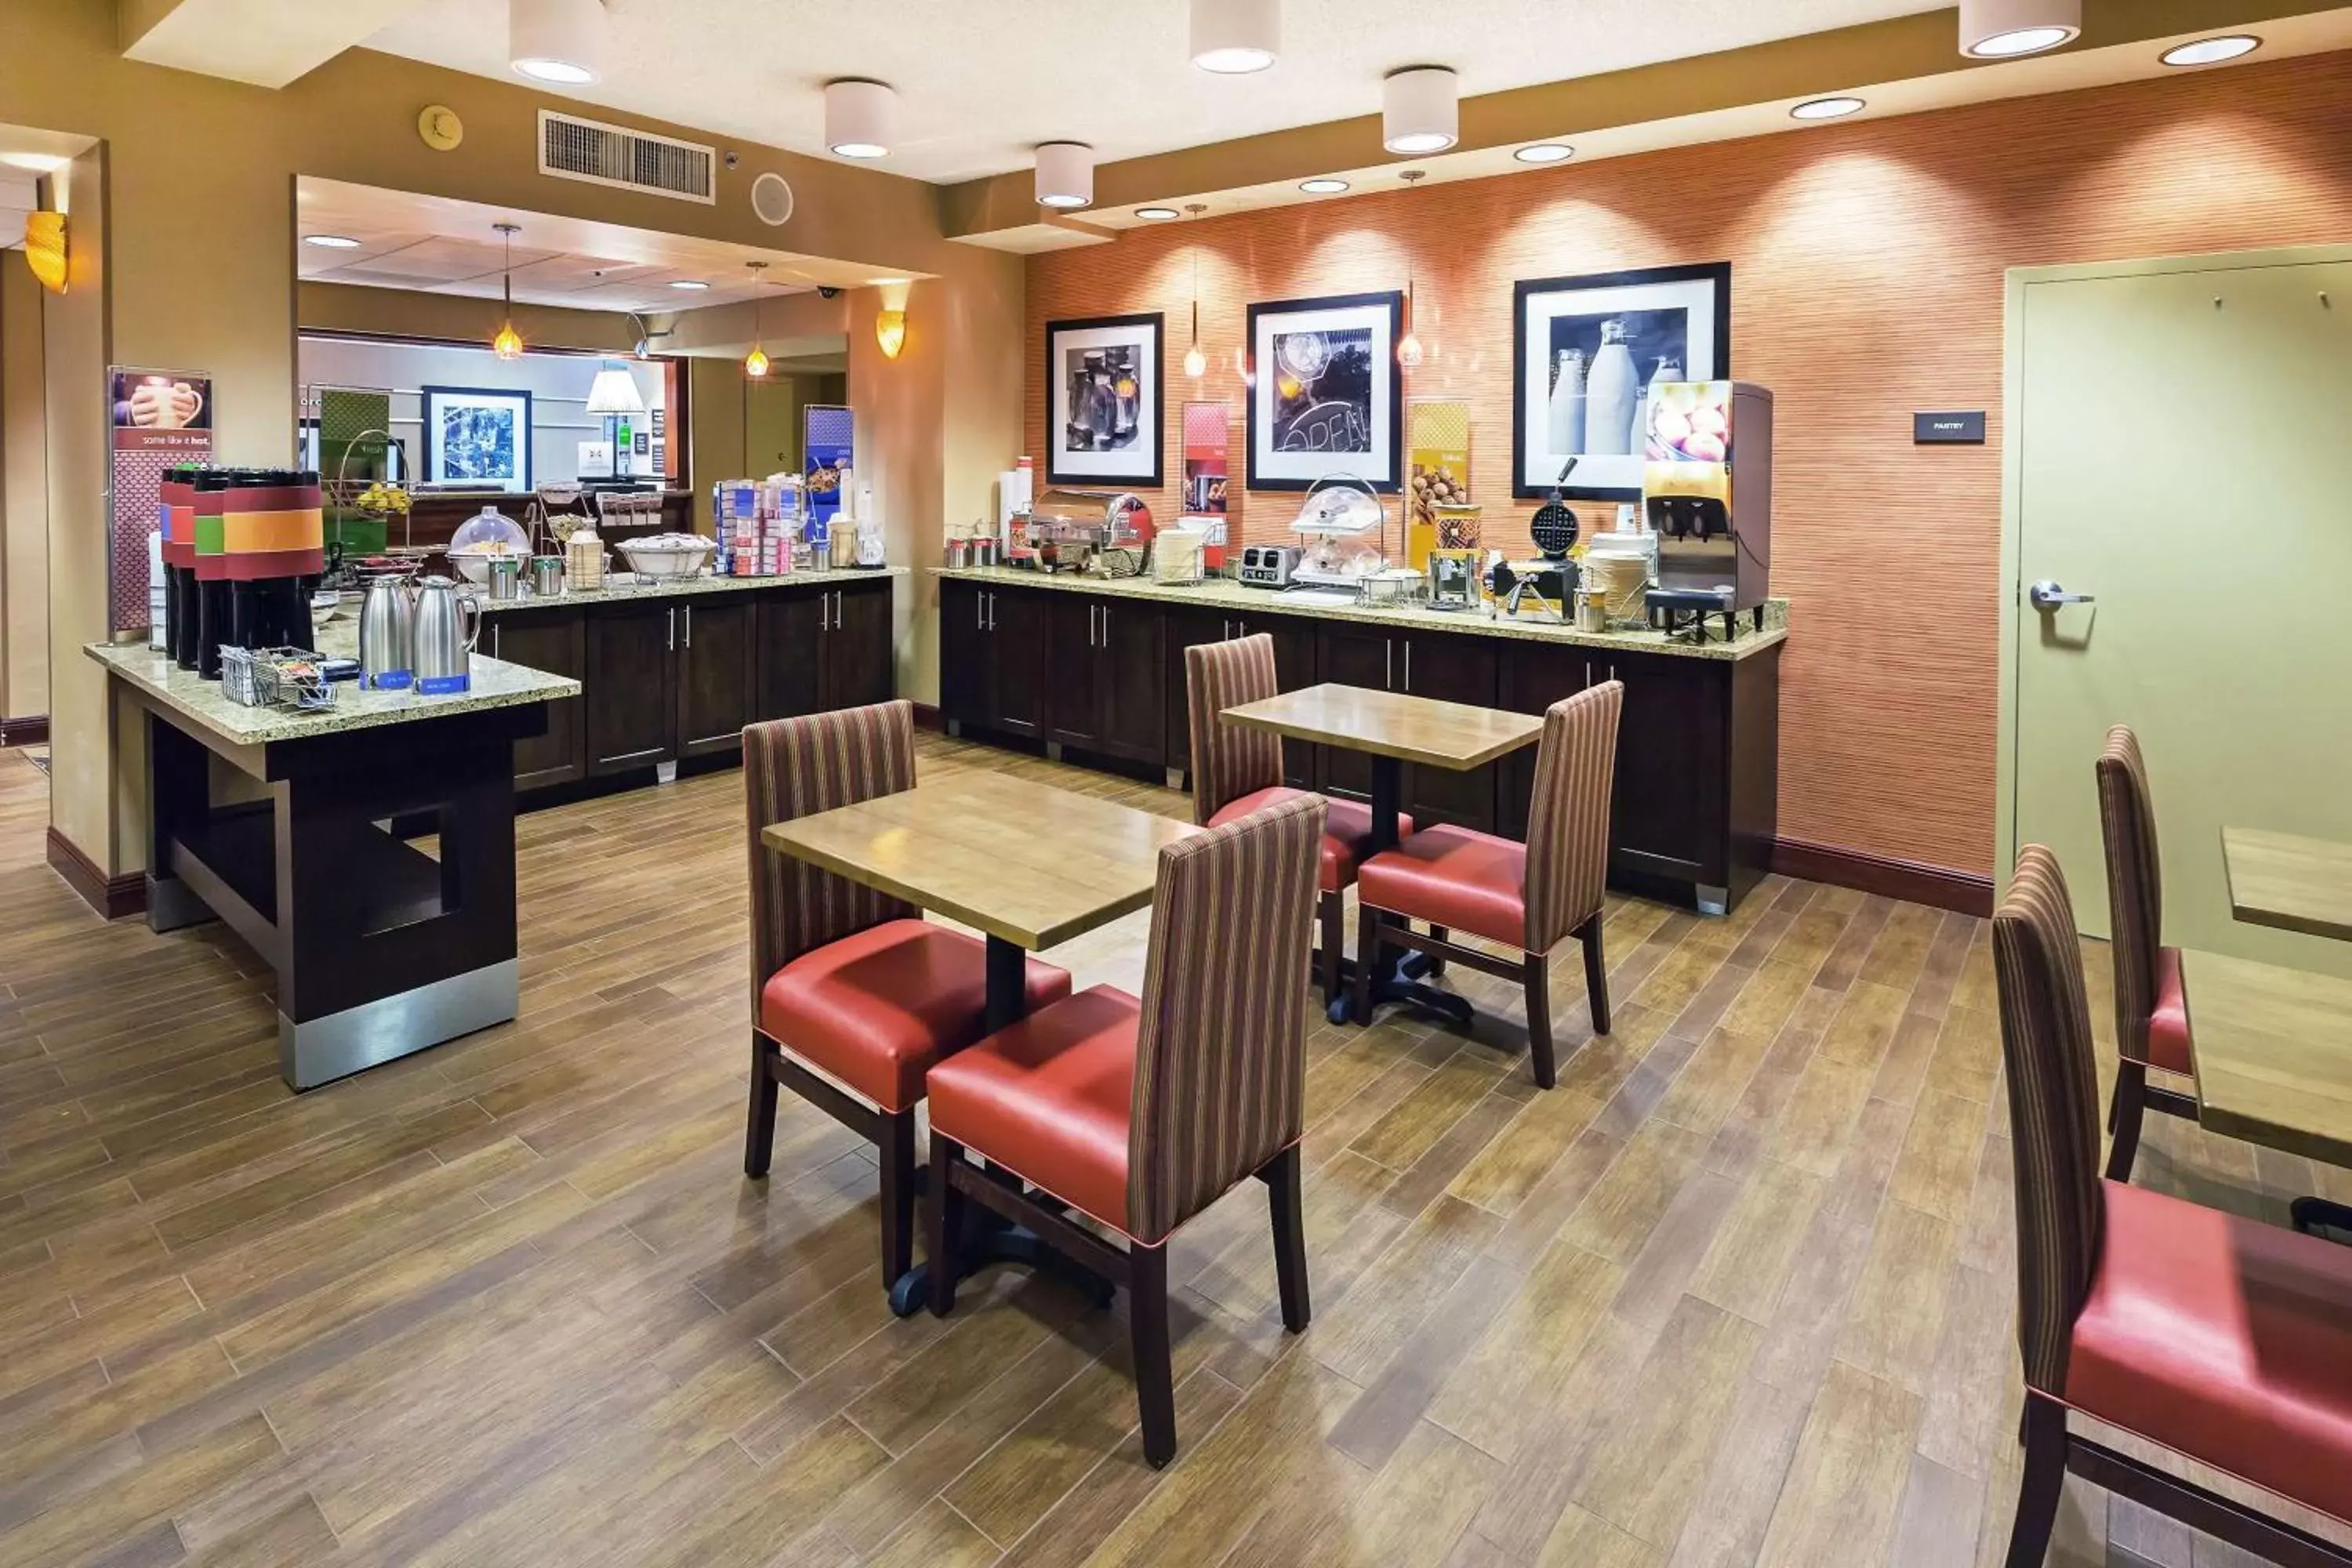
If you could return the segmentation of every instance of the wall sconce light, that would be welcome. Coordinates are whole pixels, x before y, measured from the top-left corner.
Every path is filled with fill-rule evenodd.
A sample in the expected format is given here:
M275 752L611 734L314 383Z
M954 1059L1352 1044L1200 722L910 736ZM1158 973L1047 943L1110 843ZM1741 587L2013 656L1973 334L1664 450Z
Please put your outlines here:
M26 216L23 249L30 270L45 289L62 295L68 291L68 239L67 216L63 212L36 211Z
M876 330L877 342L885 358L894 360L899 356L904 345L906 334L906 312L901 309L881 310L877 316Z

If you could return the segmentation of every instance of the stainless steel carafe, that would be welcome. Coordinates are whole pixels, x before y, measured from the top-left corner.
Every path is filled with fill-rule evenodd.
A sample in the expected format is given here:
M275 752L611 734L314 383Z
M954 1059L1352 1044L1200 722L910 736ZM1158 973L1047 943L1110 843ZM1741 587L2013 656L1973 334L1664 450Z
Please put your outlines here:
M415 686L422 695L439 695L466 691L469 686L469 656L482 623L479 605L459 593L457 583L445 575L425 576L418 584L415 597L414 634Z
M368 583L360 613L359 639L362 685L371 689L404 689L411 685L415 665L414 610L407 584L396 576L381 576Z

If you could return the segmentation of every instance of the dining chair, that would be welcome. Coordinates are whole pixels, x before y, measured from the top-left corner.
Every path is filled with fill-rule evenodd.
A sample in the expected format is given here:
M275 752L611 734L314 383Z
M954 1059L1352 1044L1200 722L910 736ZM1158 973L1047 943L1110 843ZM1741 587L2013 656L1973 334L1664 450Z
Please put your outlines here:
M2068 1472L2281 1565L2352 1564L2352 1552L2070 1429L2069 1412L2091 1418L2352 1527L2352 1250L2100 1175L2097 1079L2078 936L2061 866L2045 847L2025 847L1993 925L1996 973L2014 1154L2025 1465L2007 1561L2011 1568L2042 1563Z
M1593 1029L1605 1036L1611 1026L1601 921L1617 735L1624 687L1612 679L1554 703L1545 713L1525 844L1452 825L1428 828L1364 863L1358 872L1360 960L1354 1011L1360 1021L1370 1016L1369 974L1382 945L1409 948L1523 983L1534 1080L1545 1089L1556 1083L1546 960L1549 950L1571 934L1581 942ZM1518 960L1506 960L1449 940L1451 931L1467 931L1519 951ZM1412 929L1416 919L1431 928L1425 934Z
M1167 1241L1183 1224L1253 1173L1267 1184L1282 1319L1288 1332L1303 1332L1310 1319L1301 1212L1300 1162L1307 988L1301 984L1328 808L1318 795L1280 801L1160 849L1141 998L1100 985L1044 1008L934 1067L929 1074L929 1307L941 1316L952 1310L965 1199L1030 1228L1053 1248L1127 1289L1146 1460L1161 1468L1177 1450L1169 1325ZM1071 1221L1062 1205L1126 1239L1122 1249Z
M1280 737L1220 720L1225 709L1275 697L1278 690L1274 639L1263 633L1229 640L1194 645L1185 651L1195 822L1218 826L1269 805L1311 794L1284 784ZM1337 999L1341 986L1344 890L1356 881L1358 866L1369 848L1372 823L1368 805L1328 800L1327 824L1318 858L1319 977L1327 1004ZM1400 837L1414 831L1410 816L1399 816Z
M2199 1109L2195 1097L2147 1083L2150 1067L2193 1079L2193 1052L2182 985L2179 950L2162 945L2162 876L2156 822L2143 755L2132 729L2120 725L2111 728L2095 766L2108 888L2118 1066L2107 1118L2113 1140L2105 1173L2110 1180L2129 1181L2147 1109L2195 1121Z
M771 1165L780 1084L877 1145L880 1167L882 1269L886 1289L911 1268L915 1216L915 1113L928 1070L940 1058L981 1037L985 1026L986 958L982 940L924 921L914 906L765 846L762 827L914 787L912 705L900 700L747 726L742 734L749 836L753 1026L745 1174L763 1178ZM1067 972L1031 959L1026 967L1026 996L1033 1008L1069 995Z

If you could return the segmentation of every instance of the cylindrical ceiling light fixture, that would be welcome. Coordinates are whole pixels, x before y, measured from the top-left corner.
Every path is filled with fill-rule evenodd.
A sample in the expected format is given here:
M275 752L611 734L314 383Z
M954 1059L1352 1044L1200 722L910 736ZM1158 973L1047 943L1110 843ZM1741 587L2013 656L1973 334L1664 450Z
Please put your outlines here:
M1074 142L1052 142L1040 144L1035 150L1035 199L1040 205L1063 209L1085 207L1093 201L1094 153L1091 145Z
M1391 72L1383 82L1383 143L1390 153L1414 155L1442 152L1454 145L1458 139L1458 91L1456 73L1447 67L1416 66Z
M1280 0L1190 0L1191 61L1198 68L1215 74L1244 74L1264 70L1275 64L1280 43Z
M511 69L532 79L561 85L587 85L602 79L608 22L602 0L509 0L509 62Z
M2046 51L2071 42L2082 33L2082 0L1960 0L1960 51L1969 58L1994 59L2012 58Z
M825 145L836 156L870 161L887 156L893 138L897 95L890 86L872 79L846 79L828 82L824 89Z

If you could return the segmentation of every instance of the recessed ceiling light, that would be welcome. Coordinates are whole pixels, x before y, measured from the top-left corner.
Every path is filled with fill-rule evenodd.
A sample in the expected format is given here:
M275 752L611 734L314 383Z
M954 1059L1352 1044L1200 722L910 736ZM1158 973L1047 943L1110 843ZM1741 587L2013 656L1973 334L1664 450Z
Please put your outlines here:
M1137 217L1151 221L1168 221L1176 219L1181 216L1176 208L1160 205L1150 205L1134 209Z
M2034 27L2000 34L1979 42L1969 52L1979 58L2011 58L2050 50L2069 41L2077 35L2071 29L2060 27Z
M1836 119L1858 112L1866 107L1865 100L1858 97L1840 96L1810 100L1797 105L1790 110L1791 116L1801 121L1816 121Z
M63 168L69 163L68 159L60 155L35 153L0 153L0 163L37 173L51 173Z
M895 119L896 91L885 83L863 79L843 79L827 83L824 89L825 140L828 149L837 156L862 161L887 157Z
M302 241L307 245L322 248L340 249L358 248L362 242L356 238L341 235L321 233L306 235Z
M2190 67L2210 65L2241 58L2259 48L2263 40L2251 35L2233 35L2209 38L2177 46L2159 56L2162 64L2172 67Z
M710 286L707 281L697 279L671 279L667 286L674 289L692 291L707 290Z
M1517 149L1513 155L1517 161L1533 164L1543 164L1566 161L1573 155L1573 149L1568 145L1554 143L1538 143Z
M1318 195L1335 194L1349 190L1349 182L1330 177L1318 177L1301 182L1298 187L1302 192Z

